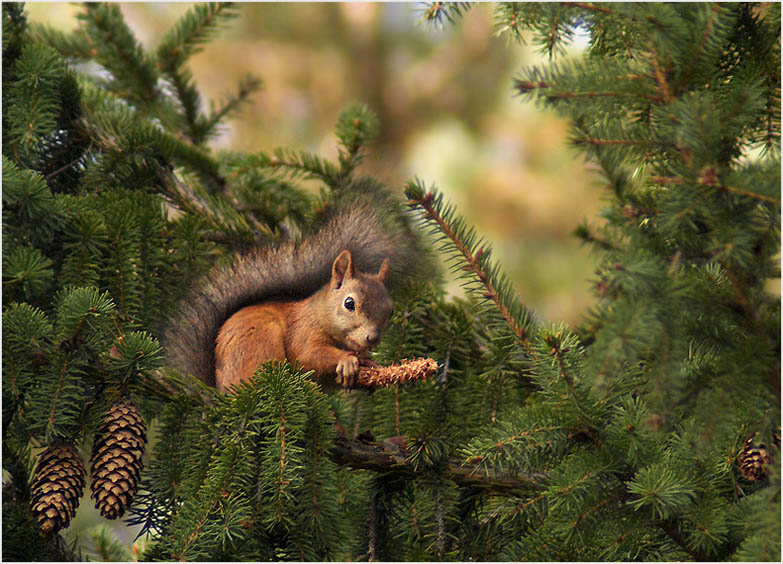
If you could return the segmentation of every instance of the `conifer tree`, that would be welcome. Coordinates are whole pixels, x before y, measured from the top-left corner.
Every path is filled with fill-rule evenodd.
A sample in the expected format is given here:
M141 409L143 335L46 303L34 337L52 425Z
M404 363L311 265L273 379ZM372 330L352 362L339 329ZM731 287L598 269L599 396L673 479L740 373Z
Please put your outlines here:
M436 190L415 178L404 187L411 214L464 281L465 299L448 298L438 277L413 282L394 295L394 317L374 358L382 365L428 356L439 363L434 377L368 392L329 394L287 363L267 363L231 394L221 394L165 367L157 338L183 287L240 249L289 237L317 222L326 202L361 191L388 203L382 185L356 170L379 124L367 107L353 103L338 118L339 162L298 150L214 153L207 140L260 83L247 78L225 102L205 114L187 62L237 11L228 2L194 6L169 32L153 54L142 48L114 4L84 4L78 29L69 35L27 22L22 5L5 2L3 9L3 471L3 558L19 560L80 558L80 549L61 540L92 464L104 516L124 515L150 539L144 560L780 560L780 300L766 284L780 275L780 6L748 4L497 4L496 29L514 41L532 40L553 57L548 66L523 70L514 83L519 93L570 118L573 142L602 173L609 195L602 226L585 222L575 233L597 251L596 304L579 327L541 321L518 300L488 244ZM435 3L423 14L430 21L455 24L470 5ZM589 47L580 58L560 58L578 28L589 35ZM125 558L127 553L98 531L98 553ZM72 63L93 60L105 71L93 76L75 70ZM316 179L323 187L317 199L303 190L301 179ZM160 429L153 443L144 441L150 423ZM348 431L338 438L335 421Z

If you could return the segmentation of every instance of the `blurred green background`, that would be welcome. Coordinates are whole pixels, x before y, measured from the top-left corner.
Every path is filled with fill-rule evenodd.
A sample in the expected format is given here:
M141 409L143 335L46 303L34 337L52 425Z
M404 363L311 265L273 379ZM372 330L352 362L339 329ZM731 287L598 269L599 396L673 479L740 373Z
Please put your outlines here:
M215 149L272 151L277 146L308 150L336 159L337 149L333 128L339 112L353 99L364 102L379 114L382 130L362 168L401 194L404 181L414 175L439 188L494 246L496 258L513 281L520 299L543 320L577 322L594 299L589 289L595 261L570 233L583 218L596 222L603 192L599 178L567 143L567 123L555 115L517 97L511 85L521 67L548 63L534 46L521 46L494 35L492 4L475 4L457 24L440 29L420 23L425 5L404 3L243 3L238 14L190 64L204 100L216 100L235 89L239 78L249 73L262 78L264 86L212 144ZM170 26L193 5L189 3L120 3L120 9L146 49L154 49ZM75 28L80 6L66 3L28 3L29 20L68 30ZM102 521L86 499L71 528L71 534ZM120 531L123 542L133 540L129 531ZM448 290L460 293L458 285L451 283ZM581 47L577 39L572 51L577 54Z

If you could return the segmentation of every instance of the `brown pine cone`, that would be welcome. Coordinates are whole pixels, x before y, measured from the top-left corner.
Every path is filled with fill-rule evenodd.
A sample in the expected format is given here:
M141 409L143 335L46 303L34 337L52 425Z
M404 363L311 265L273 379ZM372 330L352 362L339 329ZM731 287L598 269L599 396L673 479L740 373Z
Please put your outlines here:
M91 489L96 508L106 519L115 519L122 516L137 491L146 439L146 425L136 406L126 398L113 404L103 417L103 422L97 433L94 441L90 463L91 467Z
M55 533L68 526L70 520L74 517L82 495L85 481L85 468L75 446L60 444L50 446L40 455L31 488L31 506L40 528L45 533Z
M372 388L387 387L394 384L399 384L414 380L424 380L437 372L437 364L435 360L430 358L419 358L411 360L404 359L400 363L385 367L369 366L361 366L353 386L360 388Z
M752 443L754 437L750 437L746 441L742 452L739 457L739 464L741 473L744 478L751 481L760 481L766 477L764 466L770 462L770 455L763 444L756 448Z

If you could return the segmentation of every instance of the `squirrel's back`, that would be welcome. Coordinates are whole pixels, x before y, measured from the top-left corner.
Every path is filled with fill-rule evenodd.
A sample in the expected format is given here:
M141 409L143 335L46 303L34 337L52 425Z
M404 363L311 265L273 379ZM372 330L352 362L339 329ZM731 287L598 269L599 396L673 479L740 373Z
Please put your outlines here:
M392 287L403 278L419 274L424 270L420 243L398 211L386 212L373 201L359 197L349 201L344 199L331 207L321 227L297 240L260 247L249 253L237 256L230 265L214 269L194 286L165 330L163 337L168 366L182 373L190 374L210 385L215 385L215 345L218 332L225 321L243 307L269 300L298 300L308 297L329 281L333 261L342 250L348 249L353 257L355 268L363 272L377 272L383 260L388 257L390 268L389 282Z

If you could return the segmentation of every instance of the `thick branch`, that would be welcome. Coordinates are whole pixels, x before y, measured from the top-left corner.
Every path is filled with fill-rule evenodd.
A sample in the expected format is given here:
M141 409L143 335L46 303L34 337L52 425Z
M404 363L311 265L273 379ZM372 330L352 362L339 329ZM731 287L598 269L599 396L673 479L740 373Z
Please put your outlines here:
M359 469L364 469L384 473L395 472L412 478L419 473L407 462L405 450L389 450L380 445L374 445L338 436L329 457L337 464ZM443 470L442 475L451 480L458 486L480 488L485 489L489 492L507 492L511 490L528 490L538 487L545 475L541 474L532 474L528 476L512 476L487 473L463 466L456 462L448 462Z

